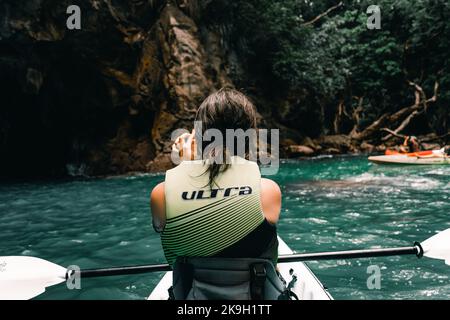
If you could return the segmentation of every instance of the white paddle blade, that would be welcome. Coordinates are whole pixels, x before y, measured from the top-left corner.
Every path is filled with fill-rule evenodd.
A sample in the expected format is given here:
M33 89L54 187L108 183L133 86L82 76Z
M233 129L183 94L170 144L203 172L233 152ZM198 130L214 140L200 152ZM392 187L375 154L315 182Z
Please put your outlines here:
M37 296L43 293L47 287L61 283L65 280L66 269L60 266L45 260L33 257L19 256L8 256L4 257L0 257L0 300L27 300Z
M424 256L431 258L444 260L447 265L450 265L450 227L449 229L442 231L421 243L422 247L424 251Z

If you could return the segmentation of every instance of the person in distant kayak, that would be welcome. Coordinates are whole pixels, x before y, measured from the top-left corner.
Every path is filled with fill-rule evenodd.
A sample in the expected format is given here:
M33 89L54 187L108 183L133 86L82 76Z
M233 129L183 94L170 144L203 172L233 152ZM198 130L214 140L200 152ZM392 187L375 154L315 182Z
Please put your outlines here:
M196 147L195 132L178 137L173 146L173 151L178 152L183 161L176 167L166 172L165 181L154 188L151 193L151 209L154 229L161 234L162 245L168 263L173 265L178 257L227 257L234 258L245 257L270 259L276 265L278 244L276 226L279 219L281 207L281 192L279 187L274 181L262 178L257 164L236 153L236 147L233 151L223 147L223 156L231 162L222 164L209 161L217 149L209 150L203 146L199 146L204 152L203 159L193 160ZM196 120L201 122L202 130L217 129L226 137L226 129L256 129L256 111L254 106L244 94L232 89L222 89L206 98L197 111Z
M400 148L400 152L403 153L409 153L420 152L420 144L415 136L406 136L402 146Z

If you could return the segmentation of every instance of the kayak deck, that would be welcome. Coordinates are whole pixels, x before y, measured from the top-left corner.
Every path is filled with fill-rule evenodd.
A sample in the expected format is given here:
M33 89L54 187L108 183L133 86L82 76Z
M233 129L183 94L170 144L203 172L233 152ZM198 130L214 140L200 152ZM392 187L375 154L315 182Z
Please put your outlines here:
M380 164L396 164L417 165L435 165L450 164L450 157L443 158L445 157L416 157L405 155L385 155L381 156L372 156L367 159L373 163Z
M332 297L305 263L301 262L294 262L290 263L282 263L278 264L279 271L285 280L288 282L293 278L290 274L290 270L293 270L298 279L292 290L298 297L301 300L332 300ZM170 271L165 274L148 298L148 300L166 300L169 298L168 294L168 290L172 284L172 272ZM279 255L286 255L293 254L293 252L281 238L278 238L279 242L278 251Z

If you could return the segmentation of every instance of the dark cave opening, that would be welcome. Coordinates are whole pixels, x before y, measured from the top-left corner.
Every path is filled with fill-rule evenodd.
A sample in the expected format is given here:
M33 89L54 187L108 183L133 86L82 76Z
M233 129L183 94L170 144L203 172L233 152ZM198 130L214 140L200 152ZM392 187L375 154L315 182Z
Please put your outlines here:
M0 141L3 153L0 159L0 176L7 178L62 176L67 174L66 165L70 162L82 162L87 149L100 144L115 134L118 122L123 118L124 108L113 107L109 90L105 82L109 80L99 73L97 66L72 51L70 46L62 41L56 43L40 43L31 48L3 48L3 52L9 51L14 54L4 56L0 62L0 95L2 99L0 111L2 127Z

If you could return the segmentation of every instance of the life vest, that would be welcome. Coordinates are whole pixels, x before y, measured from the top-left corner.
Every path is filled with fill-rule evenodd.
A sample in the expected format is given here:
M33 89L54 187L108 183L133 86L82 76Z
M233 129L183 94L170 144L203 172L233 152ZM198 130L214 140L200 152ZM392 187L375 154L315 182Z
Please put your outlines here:
M170 299L177 300L282 300L299 299L291 290L297 279L295 275L288 285L277 273L272 262L264 259L234 258L178 258L174 266L173 277L173 285L169 291Z
M231 164L226 171L219 174L213 186L208 186L208 177L207 166L202 160L192 161L185 161L175 168L167 171L165 181L166 224L161 236L162 244L167 261L172 265L178 257L211 257L215 256L228 257L243 257L259 257L270 248L268 255L273 257L276 262L277 249L276 230L274 226L269 226L263 215L260 199L261 178L259 169L256 163L248 161L240 157L231 157Z

